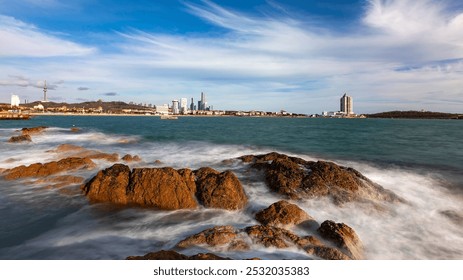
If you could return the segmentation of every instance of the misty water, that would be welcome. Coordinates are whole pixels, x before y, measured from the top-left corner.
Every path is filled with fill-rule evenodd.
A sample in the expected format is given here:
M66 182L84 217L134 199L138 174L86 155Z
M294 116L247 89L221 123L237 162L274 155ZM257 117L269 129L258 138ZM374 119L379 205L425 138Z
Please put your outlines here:
M247 207L240 211L231 211L200 208L193 210L165 211L133 207L123 207L105 204L91 204L75 185L58 189L31 183L29 179L9 181L0 178L0 259L123 259L131 255L142 255L152 251L172 248L179 241L192 234L217 225L232 225L239 229L259 223L253 218L256 212L283 198L269 191L258 172L248 172L248 167L239 161L223 161L247 154L259 154L274 151L311 160L327 160L356 169L373 181L394 192L406 200L403 204L384 204L381 211L365 204L353 202L337 207L328 198L293 201L320 223L328 219L348 224L357 232L365 247L365 256L369 259L463 259L463 122L454 120L309 119L273 118L195 117L181 117L177 120L162 120L151 116L128 117L41 116L27 121L1 121L0 126L0 169L56 160L58 155L48 152L64 142L108 153L139 155L143 161L128 164L132 167L155 167L166 166L195 169L206 166L221 170L232 170L239 178L249 199ZM281 250L254 245L248 252L212 251L222 256L239 259L255 257L266 259L307 259L313 257L295 248ZM24 144L6 143L21 127L33 127L43 125L50 127L43 134L33 135L33 142ZM113 164L103 160L95 160L98 166L95 170L80 171L78 175L90 179L96 172ZM192 248L181 252L187 254L206 252L209 248ZM305 229L294 228L297 234L306 235ZM74 126L81 129L76 133L69 130ZM154 164L158 159L162 164Z

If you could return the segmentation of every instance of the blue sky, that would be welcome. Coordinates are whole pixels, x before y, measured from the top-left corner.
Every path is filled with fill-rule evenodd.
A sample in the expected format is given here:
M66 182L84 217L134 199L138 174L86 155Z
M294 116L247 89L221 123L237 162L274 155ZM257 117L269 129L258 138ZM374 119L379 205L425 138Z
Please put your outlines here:
M8 104L11 94L18 94L22 100L41 100L43 80L47 80L50 89L48 95L51 100L70 102L102 99L106 101L118 100L142 103L163 104L182 97L198 99L202 91L207 94L209 104L213 104L215 109L231 109L277 111L282 109L299 113L318 113L338 110L340 97L346 92L354 98L354 112L365 113L394 110L427 110L449 112L463 112L463 2L448 0L358 0L354 1L252 0L203 0L113 1L78 0L74 1L54 0L0 0L0 101Z

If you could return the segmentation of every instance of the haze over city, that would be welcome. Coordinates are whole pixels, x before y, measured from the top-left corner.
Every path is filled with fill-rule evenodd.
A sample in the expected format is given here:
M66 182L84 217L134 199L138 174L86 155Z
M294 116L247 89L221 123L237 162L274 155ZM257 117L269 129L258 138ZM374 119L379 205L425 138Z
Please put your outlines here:
M169 1L96 1L24 0L14 1L0 0L0 103L9 103L12 94L20 96L21 100L35 101L42 98L43 81L47 80L49 101L76 102L102 99L141 103L163 104L177 98L197 96L204 91L217 109L278 111L282 109L294 112L311 114L338 110L340 96L347 93L355 98L355 112L362 113L396 110L425 110L447 112L462 112L463 99L463 3L457 0L431 1L394 0L336 1L257 0L243 1Z

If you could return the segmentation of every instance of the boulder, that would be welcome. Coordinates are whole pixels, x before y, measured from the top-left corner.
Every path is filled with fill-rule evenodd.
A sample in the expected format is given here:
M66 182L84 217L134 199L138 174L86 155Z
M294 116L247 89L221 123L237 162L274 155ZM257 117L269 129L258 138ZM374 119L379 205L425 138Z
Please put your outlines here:
M60 188L72 185L79 185L83 183L85 179L85 178L79 176L67 175L61 175L57 176L54 176L41 178L35 181L35 183L43 184L47 184L46 188Z
M13 180L28 177L44 177L63 172L70 171L85 169L89 170L95 168L96 166L93 161L87 158L81 158L71 157L56 161L50 162L42 164L43 163L37 163L27 166L22 165L11 169L6 170L4 173L4 178L8 180Z
M168 210L194 208L198 206L198 205L190 186L194 182L188 182L179 172L172 168L166 167L164 168L138 168L133 170L131 174L129 184L127 188L127 194L131 202L143 206L155 207Z
M26 128L22 128L21 131L22 135L27 135L40 133L44 131L44 130L48 128L47 126L37 126L39 127Z
M269 207L258 212L255 217L261 224L280 227L281 226L288 226L297 225L307 221L315 220L306 213L306 212L296 205L283 200L272 204Z
M295 246L298 241L299 241L300 237L293 233L287 230L281 228L270 226L256 225L245 228L244 230L255 243L260 244L266 247L286 248L288 247Z
M205 207L212 208L220 208L230 210L238 210L244 208L247 203L247 197L241 184L237 177L230 171L226 171L221 173L211 168L206 167L195 171L197 192L197 198Z
M342 223L336 223L332 221L328 220L322 223L320 227L317 231L323 238L332 242L344 252L348 256L353 259L363 259L363 246L359 238L353 229L346 225Z
M13 136L7 141L10 143L14 143L27 142L31 142L32 140L31 136L26 134L27 135Z
M176 247L182 248L186 248L190 247L195 246L207 245L211 247L224 246L231 250L236 249L236 245L239 241L243 241L239 239L238 231L232 226L217 226L193 235L179 242Z
M376 201L403 202L405 201L392 192L371 181L359 172L351 168L343 167L331 162L319 161L315 162L276 153L265 154L265 155L252 156L247 155L239 158L245 162L251 162L253 168L263 169L267 186L274 191L292 199L314 198L326 196L332 198L334 203L340 205L352 201Z
M169 210L191 208L197 207L197 203L191 186L195 182L186 182L185 177L172 168L140 168L130 171L128 166L121 164L116 164L106 169L101 171L83 187L84 192L91 201L98 202L109 202L119 204L133 204L148 207L154 207Z
M127 260L231 260L228 258L224 258L211 253L200 253L195 255L189 256L184 255L172 250L165 251L161 250L162 251L152 252L147 254L143 256L131 256L127 257Z
M126 155L122 157L122 160L126 162L137 162L141 161L141 158L137 155L133 156L129 154L126 154Z

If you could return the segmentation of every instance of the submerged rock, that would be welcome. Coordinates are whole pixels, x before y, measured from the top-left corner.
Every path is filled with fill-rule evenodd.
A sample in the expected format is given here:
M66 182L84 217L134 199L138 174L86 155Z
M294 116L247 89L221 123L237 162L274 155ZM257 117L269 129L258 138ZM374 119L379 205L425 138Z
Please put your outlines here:
M100 160L106 160L110 162L115 162L119 160L119 156L116 152L111 154L102 152L95 150L91 150L78 146L70 144L61 144L63 145L59 145L56 149L48 151L49 152L53 152L59 154L64 154L69 157L69 156L76 157L93 159Z
M27 142L31 142L32 140L31 136L29 135L22 135L18 136L13 136L7 141L10 143L16 143Z
M136 168L131 171L128 166L121 164L116 164L111 167L101 171L83 187L84 192L91 201L98 202L110 202L120 204L131 204L168 210L194 208L198 206L197 198L206 207L219 208L233 210L244 206L247 200L241 185L236 177L230 172L221 173L212 169L202 170L194 172L188 169L176 170L170 167L158 168Z
M190 247L195 246L207 245L211 247L224 246L229 250L247 250L250 248L243 239L239 235L239 231L232 226L217 226L193 235L179 242L176 247L182 248L186 248Z
M8 180L13 180L28 177L44 177L63 172L70 171L85 169L89 170L95 168L96 166L93 161L87 158L81 158L71 157L56 161L50 162L42 164L43 163L37 163L27 166L22 165L14 168L5 170L4 173L4 178Z
M141 161L141 158L137 155L133 156L129 154L126 154L126 155L122 157L122 161L123 160L127 162L137 162Z
M315 220L311 217L303 210L296 205L283 200L275 203L269 206L269 207L258 212L255 217L260 223L264 225L277 226L286 226L297 225L309 221Z
M205 206L211 208L220 208L230 210L235 210L242 209L247 203L247 198L240 182L236 176L230 171L226 171L221 173L211 168L205 167L207 168L202 168L194 172L196 177L197 195L199 201Z
M381 201L398 202L404 201L392 192L374 183L357 171L351 168L343 167L331 162L320 161L314 162L305 160L276 153L271 153L256 156L248 155L239 158L245 162L251 163L253 168L263 169L265 176L265 180L269 188L276 192L293 199L311 198L328 196L338 205L352 201L367 201L374 200Z
M22 128L21 131L22 135L27 135L40 133L44 131L44 130L48 128L47 126L37 126L39 127L26 128Z

